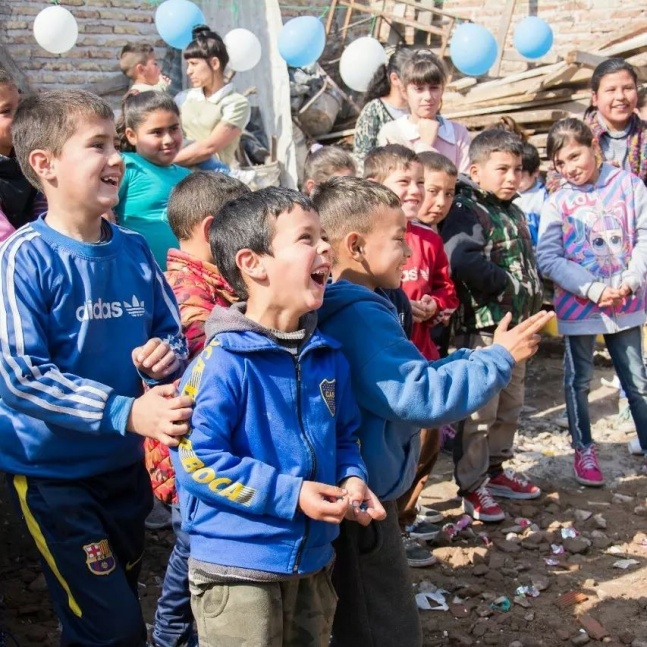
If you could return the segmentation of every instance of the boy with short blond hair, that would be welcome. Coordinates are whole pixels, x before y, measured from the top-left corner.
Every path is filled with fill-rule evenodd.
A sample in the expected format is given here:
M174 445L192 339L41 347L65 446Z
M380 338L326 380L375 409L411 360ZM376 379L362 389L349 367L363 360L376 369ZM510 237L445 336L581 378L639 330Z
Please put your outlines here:
M396 194L375 182L352 178L334 178L319 187L313 198L333 248L333 284L327 288L322 307L318 311L321 330L339 342L351 368L352 385L362 413L359 437L371 487L387 509L387 518L366 529L343 522L340 536L336 543L335 586L339 599L331 644L337 647L372 645L419 647L422 641L419 619L400 533L396 501L411 485L419 453L418 433L421 427L434 427L459 419L483 405L507 383L513 365L535 352L539 341L535 334L551 316L544 313L507 332L507 318L497 332L495 346L478 351L460 350L441 362L429 363L406 338L389 301L380 294L383 289L397 287L409 251L404 239L407 222Z
M62 629L62 645L145 645L146 633L138 597L138 581L144 545L144 522L152 503L150 481L143 464L143 435L172 446L188 429L192 400L178 395L172 381L180 376L187 353L175 301L143 237L109 224L101 215L116 204L124 165L114 145L116 134L112 109L100 98L85 91L52 91L29 97L18 107L12 128L17 159L29 180L44 191L49 211L11 236L0 248L0 308L5 316L0 357L0 470L7 473L13 495L42 556L42 567ZM142 378L152 387L143 394Z
M218 212L229 201L250 192L249 187L235 178L220 173L196 171L177 184L171 193L168 205L169 224L181 248L168 250L166 278L178 301L183 332L186 336L190 360L204 349L205 324L214 307L227 307L238 301L238 297L222 276L214 263L210 245L210 232ZM171 518L176 540L169 559L156 611L152 634L152 644L156 647L173 647L196 640L193 628L194 618L191 610L188 578L189 536L182 530L174 471L167 447L153 439L145 439L146 463L151 479L154 494L163 504L171 506Z
M504 317L511 317L516 324L540 310L542 302L542 288L538 273L530 235L523 212L513 203L521 179L523 144L516 134L500 129L489 129L476 136L470 147L470 178L460 179L452 209L440 227L461 305L456 323L457 343L473 348L492 345L494 332ZM454 446L455 475L465 511L481 521L499 521L505 518L504 511L491 495L514 499L533 499L541 495L540 489L519 473L503 469L503 462L513 456L513 443L524 399L525 363L515 365L509 385L482 408L460 424Z
M170 85L170 80L162 74L156 57L154 48L149 43L129 43L122 48L119 58L119 65L121 70L131 81L129 92L159 91L166 92Z
M440 360L440 355L431 335L434 325L447 321L459 304L449 273L449 267L442 240L438 234L418 221L424 194L424 170L417 155L409 148L395 143L372 150L366 158L365 171L367 177L391 189L399 197L407 222L405 240L411 251L402 272L402 289L411 301L414 318L411 340L427 360ZM442 519L437 511L425 510L423 515L418 513L419 497L439 456L441 438L439 429L422 429L420 438L421 444L420 457L413 482L410 487L398 500L399 518L408 563L412 567L424 567L434 564L435 558L429 549L418 541L433 539L441 529L432 521Z
M228 202L220 211L209 236L213 255L220 272L244 301L229 308L215 308L206 325L206 347L189 368L180 387L196 401L191 432L172 453L179 489L184 529L190 534L191 553L189 579L200 644L246 644L262 647L328 647L336 600L329 578L337 526L345 516L366 525L385 516L383 508L366 485L366 473L355 435L360 416L351 391L349 369L337 344L317 331L315 309L320 306L330 271L330 245L323 239L319 217L308 197L288 189L268 187Z

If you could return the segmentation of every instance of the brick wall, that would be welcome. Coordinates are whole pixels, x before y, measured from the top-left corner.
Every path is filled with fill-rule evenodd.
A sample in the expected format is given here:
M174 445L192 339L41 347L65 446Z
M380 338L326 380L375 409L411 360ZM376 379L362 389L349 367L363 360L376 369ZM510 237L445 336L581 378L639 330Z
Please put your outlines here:
M73 13L79 25L79 37L76 46L66 54L56 55L46 52L34 40L32 29L35 16L49 4L44 0L0 0L0 41L5 44L14 60L26 75L29 82L36 88L80 87L106 78L107 74L117 75L119 71L117 57L122 46L133 39L147 41L161 46L153 22L154 6L144 0L61 0L60 4Z
M60 0L60 4L73 12L79 24L79 39L76 47L65 55L51 55L38 46L33 37L32 26L34 18L48 3L44 0L0 0L0 39L34 87L80 87L118 73L117 54L125 42L135 40L152 42L159 47L159 56L163 54L162 44L157 37L153 22L154 4L146 0ZM589 49L629 29L647 25L647 9L643 0L518 0L507 43L512 47L512 32L515 22L526 15L535 14L547 19L553 27L555 35L555 51L560 55L573 48ZM436 5L452 13L480 22L497 34L505 0L436 0ZM329 4L326 0L279 0L286 18L305 12L320 16ZM504 62L503 71L512 71L519 64ZM336 12L337 24L343 24L344 8ZM235 2L260 0L230 0Z

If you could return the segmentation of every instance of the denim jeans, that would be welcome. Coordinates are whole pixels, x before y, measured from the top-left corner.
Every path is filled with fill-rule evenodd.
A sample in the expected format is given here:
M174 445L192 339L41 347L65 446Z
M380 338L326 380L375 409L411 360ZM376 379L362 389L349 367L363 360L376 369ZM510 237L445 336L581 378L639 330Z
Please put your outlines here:
M197 638L194 633L188 575L188 561L190 553L189 535L181 529L181 518L178 505L172 505L172 524L176 537L176 541L168 562L161 593L155 615L153 634L153 642L158 647L177 647L187 645L197 645Z
M565 348L564 363L564 385L566 406L572 443L575 448L585 448L592 444L588 399L593 372L593 353L596 335L572 335L564 337ZM642 337L640 326L616 333L604 334L605 342L622 387L626 395L642 448L647 451L647 375L642 355Z

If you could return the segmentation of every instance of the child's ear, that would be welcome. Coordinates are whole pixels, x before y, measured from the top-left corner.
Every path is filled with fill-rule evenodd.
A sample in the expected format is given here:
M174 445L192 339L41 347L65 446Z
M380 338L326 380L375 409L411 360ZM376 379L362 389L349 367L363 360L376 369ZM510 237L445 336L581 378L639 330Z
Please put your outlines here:
M40 149L35 149L29 154L28 161L31 166L38 177L44 180L50 181L56 178L52 163L53 159L53 155L48 151Z
M216 71L221 69L221 63L219 58L217 57L212 57L209 61L210 66L212 70Z
M209 215L202 220L201 226L202 234L205 241L209 244L210 238L210 231L212 224L214 220L214 215Z
M263 281L267 279L267 273L263 265L261 257L256 253L249 249L242 249L237 252L235 259L236 264L243 276L258 282Z
M311 195L316 185L314 180L310 178L308 179L307 179L304 185L304 193L309 196Z
M136 146L137 140L136 134L134 130L131 128L126 128L124 132L126 138L128 142L131 146Z
M478 184L480 183L480 168L478 164L471 164L469 170L469 174L472 181Z
M141 77L144 73L144 65L140 63L135 64L134 73L135 78L137 78Z
M344 238L342 242L342 246L349 257L358 262L362 262L364 257L364 243L365 245L364 237L360 234L356 232L349 232Z

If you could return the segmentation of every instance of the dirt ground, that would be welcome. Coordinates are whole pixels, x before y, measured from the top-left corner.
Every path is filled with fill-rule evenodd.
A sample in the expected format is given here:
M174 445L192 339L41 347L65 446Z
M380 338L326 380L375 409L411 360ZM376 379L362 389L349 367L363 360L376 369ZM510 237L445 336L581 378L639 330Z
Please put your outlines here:
M627 455L626 442L632 436L615 429L614 420L618 405L618 392L600 384L600 379L614 376L607 357L599 354L591 396L592 421L608 486L601 489L579 488L572 477L572 456L566 433L558 429L554 420L563 412L561 347L556 343L545 345L529 366L526 406L518 438L514 467L531 477L543 488L542 498L528 503L502 502L509 518L499 524L474 524L452 538L443 532L433 550L439 562L430 568L411 570L417 593L440 588L449 610L420 610L426 645L497 645L515 647L597 644L647 646L647 477L639 475L640 459ZM39 570L37 555L9 507L3 479L0 488L0 595L4 603L5 622L20 647L58 645L57 627ZM140 589L146 620L151 621L173 536L170 531L150 533ZM447 524L462 518L449 457L442 456L422 501L447 513ZM564 593L580 592L581 602L559 604ZM516 590L524 585L534 587L539 597L523 597Z

